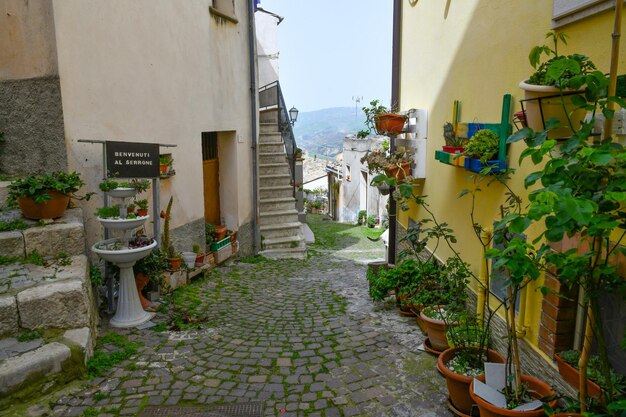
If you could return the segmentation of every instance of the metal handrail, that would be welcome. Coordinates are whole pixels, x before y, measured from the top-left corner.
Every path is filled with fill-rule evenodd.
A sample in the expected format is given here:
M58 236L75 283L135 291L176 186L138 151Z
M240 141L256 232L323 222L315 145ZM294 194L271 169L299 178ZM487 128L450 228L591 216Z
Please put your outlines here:
M291 176L291 181L295 188L295 156L297 148L291 122L279 82L276 81L259 88L259 98L260 110L268 109L276 106L278 114L278 126L282 139L284 145Z

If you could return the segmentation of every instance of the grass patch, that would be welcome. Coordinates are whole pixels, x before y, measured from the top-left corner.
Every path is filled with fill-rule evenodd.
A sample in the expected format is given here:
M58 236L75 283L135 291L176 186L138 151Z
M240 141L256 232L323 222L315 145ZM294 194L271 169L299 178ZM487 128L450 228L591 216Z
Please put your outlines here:
M95 377L100 376L115 365L127 359L136 353L138 348L141 344L129 340L127 336L114 333L107 333L99 341L100 349L97 349L92 358L88 361L87 368L87 373L89 377ZM113 345L115 350L108 352L101 351L101 346L109 344Z
M25 222L20 219L14 219L16 220L8 221L0 221L0 232L10 231L17 230L23 230L27 228L28 228L28 226Z
M316 240L312 247L314 249L340 249L347 248L367 250L384 248L383 241L373 242L366 238L369 237L376 240L384 231L384 229L378 228L370 228L353 224L341 223L325 220L326 215L319 215L309 214L307 217L307 222L314 234Z
M19 342L26 342L38 339L42 337L42 334L37 330L24 330L19 333L16 338Z

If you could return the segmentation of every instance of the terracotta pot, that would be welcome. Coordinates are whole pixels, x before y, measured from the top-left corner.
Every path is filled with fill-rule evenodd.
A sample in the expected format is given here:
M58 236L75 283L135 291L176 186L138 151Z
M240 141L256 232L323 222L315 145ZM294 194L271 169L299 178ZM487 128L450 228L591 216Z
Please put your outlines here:
M516 411L500 408L475 395L473 391L473 380L471 381L469 391L471 396L478 406L481 417L499 417L503 416L510 417L541 417L546 415L543 408L530 411ZM527 384L534 398L538 399L547 396L556 394L548 384L530 375L521 375L522 382ZM556 399L548 403L550 407L554 408L558 404ZM475 378L482 382L486 381L484 375Z
M180 269L181 264L182 260L179 258L168 258L170 269L174 271Z
M583 417L583 414L572 412L563 412L561 413L556 413L551 416L553 417Z
M387 113L375 117L375 124L377 133L382 135L387 134L397 134L402 133L404 125L406 121L406 116L391 113Z
M166 174L168 170L169 164L159 164L160 174Z
M398 182L403 180L406 176L411 174L410 169L410 163L403 163L400 167L396 165L393 165L385 169L385 172L388 177L395 177Z
M48 201L37 205L32 197L18 197L18 204L24 217L35 220L44 219L51 219L61 217L64 213L69 203L70 197L55 190L49 190L45 192L52 198Z
M215 241L218 242L222 240L226 237L227 228L224 226L220 225L216 225L215 228Z
M137 209L137 215L141 217L149 215L148 214L148 209Z
M236 237L237 231L233 231L230 235L230 241L231 243L235 241L236 239Z
M524 116L527 126L536 131L540 131L544 130L544 123L552 118L558 119L561 127L551 130L548 136L551 139L563 138L570 137L573 133L567 121L566 114L570 114L570 119L574 130L578 129L586 114L586 109L577 109L577 106L572 103L572 97L583 94L582 90L579 95L570 90L565 91L563 96L563 102L558 88L551 86L543 86L528 84L524 81L519 84L520 88L524 90L525 96L524 107ZM565 109L563 106L564 101Z
M458 374L447 368L447 364L458 353L466 348L448 348L439 355L437 362L437 368L446 379L450 401L452 406L463 414L470 415L472 407L475 403L472 399L469 392L469 387L473 377ZM505 358L494 350L488 349L487 354L488 362L505 363Z
M420 317L422 321L426 328L426 332L430 341L432 347L436 350L443 351L449 348L446 333L447 328L445 323L443 320L433 319L426 316L422 310L420 313Z
M196 267L204 266L206 254L200 254L196 256L195 263Z
M558 365L559 372L563 379L567 382L573 387L580 391L580 380L579 378L580 372L575 368L563 360L558 354L554 354ZM587 394L589 397L593 397L597 398L601 396L602 389L598 384L591 380L587 378Z

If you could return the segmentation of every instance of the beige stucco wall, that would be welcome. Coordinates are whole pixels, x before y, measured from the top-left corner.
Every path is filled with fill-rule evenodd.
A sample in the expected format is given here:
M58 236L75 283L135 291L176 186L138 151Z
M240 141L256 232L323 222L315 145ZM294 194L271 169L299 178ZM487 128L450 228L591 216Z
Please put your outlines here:
M458 198L462 190L474 186L468 179L470 172L434 161L434 152L444 144L442 125L447 121L452 121L453 101L461 100L461 122L499 123L501 115L502 96L507 93L513 94L514 111L522 110L518 101L524 96L517 84L533 72L527 58L532 46L542 45L551 25L552 2L544 0L529 0L518 2L503 2L496 0L468 0L448 2L417 2L414 7L403 1L401 92L401 109L419 108L428 109L427 172L423 193L440 222L445 222L454 229L459 242L456 248L478 274L482 257L482 249L475 235L469 215L471 203L470 197ZM559 51L566 54L579 53L588 55L604 73L609 71L613 11L607 11L561 28L569 35L568 45L560 47ZM495 220L500 218L500 206L505 200L506 188L496 184L487 187L484 183L476 204L475 221L489 228ZM529 160L520 167L518 161L525 144L521 141L508 147L508 165L519 170L507 184L517 193L524 195L523 178L535 170ZM541 292L529 290L530 298L526 320L529 326L525 339L535 346L537 340L541 298ZM626 44L622 41L618 74L626 71ZM445 259L452 254L445 244L438 247L439 258ZM425 213L415 210L409 214L416 219L425 217ZM403 214L400 221L406 226L409 218ZM622 27L622 33L626 28L626 21Z
M53 75L57 75L56 53L54 27L52 16L52 0L25 1L21 0L0 0L0 80L12 80L33 78Z
M225 224L233 229L252 220L251 145L247 12L247 2L236 2L238 23L218 19L209 13L209 0L190 0L183 2L164 0L104 1L88 0L55 0L54 16L63 104L63 111L70 168L82 172L88 188L95 190L102 177L102 149L100 145L77 143L79 139L108 140L176 144L177 148L162 148L162 152L173 153L176 176L161 181L161 208L165 207L170 195L174 195L172 229L203 217L203 207L201 131L230 131L219 139L221 163L222 214L230 213ZM101 227L92 218L87 221L89 245L100 236ZM87 203L86 213L91 213L103 202L99 194L94 202Z
M277 17L262 11L255 12L255 22L257 41L258 66L259 86L264 86L279 79L279 61L278 30L279 20Z

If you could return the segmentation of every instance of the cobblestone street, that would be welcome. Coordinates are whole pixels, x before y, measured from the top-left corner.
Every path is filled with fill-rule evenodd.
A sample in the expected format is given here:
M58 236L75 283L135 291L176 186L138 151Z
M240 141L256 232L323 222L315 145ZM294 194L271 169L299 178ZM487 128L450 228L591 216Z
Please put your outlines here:
M138 415L152 406L226 404L240 402L263 401L265 416L447 416L445 380L437 374L435 357L417 349L424 338L413 319L399 316L392 305L374 305L367 296L366 261L384 257L381 243L375 249L370 241L368 248L338 247L333 250L310 251L308 260L238 262L213 270L208 276L177 292L173 299L196 312L203 320L198 329L183 331L162 330L159 326L149 329L101 329L101 333L114 332L128 335L131 341L142 342L137 355L107 371L106 375L89 380L83 390L61 397L53 406L53 416L92 416ZM164 324L169 315L160 312L153 321Z

